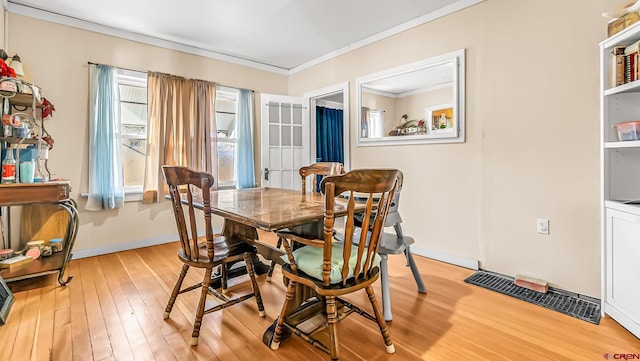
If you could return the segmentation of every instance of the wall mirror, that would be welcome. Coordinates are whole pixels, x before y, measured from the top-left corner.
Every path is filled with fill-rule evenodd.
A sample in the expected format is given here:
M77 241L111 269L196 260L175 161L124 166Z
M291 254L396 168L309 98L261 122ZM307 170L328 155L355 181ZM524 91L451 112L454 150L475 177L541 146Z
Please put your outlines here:
M357 134L358 146L460 142L465 142L465 49L456 51L362 77L357 79L356 89L357 95L357 123L359 128Z

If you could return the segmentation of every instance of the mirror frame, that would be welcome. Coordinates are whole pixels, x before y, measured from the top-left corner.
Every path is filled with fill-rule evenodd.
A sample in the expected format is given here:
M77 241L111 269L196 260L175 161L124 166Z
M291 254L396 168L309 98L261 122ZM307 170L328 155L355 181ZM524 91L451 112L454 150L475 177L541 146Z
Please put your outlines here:
M466 81L465 70L465 49L461 49L452 52L432 57L361 77L356 79L356 122L357 146L401 145L408 144L451 143L465 142L465 85ZM457 126L457 133L448 132L444 133L429 133L422 135L396 136L385 136L377 138L362 138L361 120L362 114L362 87L366 83L408 73L443 64L454 62L453 81L453 98L450 103L453 108L454 122ZM426 112L431 107L425 107Z

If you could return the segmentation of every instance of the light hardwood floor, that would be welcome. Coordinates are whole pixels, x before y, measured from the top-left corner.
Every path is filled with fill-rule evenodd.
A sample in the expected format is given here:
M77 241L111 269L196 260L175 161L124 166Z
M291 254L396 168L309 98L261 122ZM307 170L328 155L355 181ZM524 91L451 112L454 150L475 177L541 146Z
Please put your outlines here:
M267 313L266 319L258 317L256 305L251 300L204 317L199 346L189 347L195 306L198 298L197 291L180 296L168 321L161 316L181 266L176 256L177 243L158 246L72 261L67 271L75 277L67 286L56 285L54 277L43 278L35 289L33 281L12 284L16 299L6 325L0 328L0 361L29 360L230 360L330 360L329 356L293 336L282 343L279 351L272 351L262 343L262 334L279 313L285 291L278 267L270 284L263 275L258 278ZM341 360L602 360L605 354L640 354L640 341L611 319L603 318L599 326L462 282L474 271L419 257L415 257L428 289L427 295L418 294L410 271L404 264L402 256L389 258L391 291L394 321L388 325L397 351L394 355L387 355L376 324L356 315L350 316L339 324ZM366 294L350 298L354 303L367 306ZM248 290L249 286L238 285L231 289L238 293ZM190 271L189 280L194 281L202 274ZM376 296L380 299L379 285Z

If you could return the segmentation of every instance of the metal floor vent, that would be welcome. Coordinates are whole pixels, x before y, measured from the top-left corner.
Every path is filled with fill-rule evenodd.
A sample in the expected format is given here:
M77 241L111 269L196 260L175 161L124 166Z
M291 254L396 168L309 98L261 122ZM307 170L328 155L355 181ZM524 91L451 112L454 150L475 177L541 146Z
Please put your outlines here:
M550 288L547 293L542 293L523 287L514 284L513 278L497 274L484 271L478 271L465 280L465 282L491 290L553 310L595 324L599 324L600 318L601 308L599 300L569 292Z

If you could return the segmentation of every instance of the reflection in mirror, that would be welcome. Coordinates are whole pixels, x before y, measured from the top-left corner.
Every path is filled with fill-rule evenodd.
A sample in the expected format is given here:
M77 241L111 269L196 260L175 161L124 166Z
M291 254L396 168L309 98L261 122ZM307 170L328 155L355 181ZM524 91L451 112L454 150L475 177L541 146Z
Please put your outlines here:
M359 105L358 123L360 127L358 134L358 145L370 145L406 143L451 142L464 142L464 49L455 52L432 58L368 76L358 79L356 86Z

